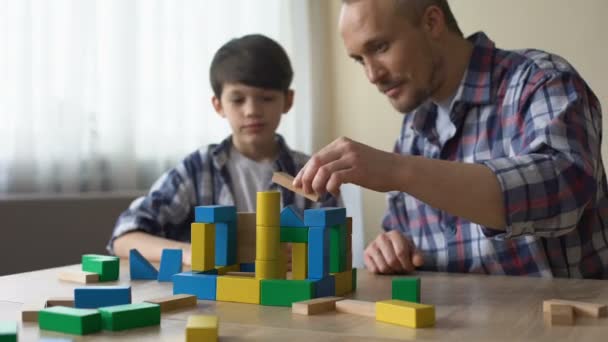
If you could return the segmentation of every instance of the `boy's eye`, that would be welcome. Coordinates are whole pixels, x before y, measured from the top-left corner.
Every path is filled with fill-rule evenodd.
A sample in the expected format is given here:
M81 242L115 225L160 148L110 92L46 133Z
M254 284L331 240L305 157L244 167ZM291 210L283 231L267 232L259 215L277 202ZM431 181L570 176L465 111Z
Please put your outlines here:
M376 53L380 53L384 52L388 50L388 43L382 42L384 43L380 43L375 46L375 51Z
M265 102L270 102L274 101L274 96L263 96L262 99Z
M232 103L239 104L243 102L244 100L245 99L239 97L237 98L231 98L230 100Z

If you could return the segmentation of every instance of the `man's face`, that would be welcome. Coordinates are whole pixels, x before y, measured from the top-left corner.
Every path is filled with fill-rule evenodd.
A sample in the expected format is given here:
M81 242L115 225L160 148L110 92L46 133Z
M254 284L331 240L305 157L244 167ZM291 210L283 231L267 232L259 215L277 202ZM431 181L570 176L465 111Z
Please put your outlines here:
M439 86L437 70L441 63L438 54L434 52L429 36L422 26L416 27L410 19L399 13L393 1L362 0L343 5L339 26L342 37L348 54L363 66L369 81L388 97L393 107L403 113L410 112L426 101Z

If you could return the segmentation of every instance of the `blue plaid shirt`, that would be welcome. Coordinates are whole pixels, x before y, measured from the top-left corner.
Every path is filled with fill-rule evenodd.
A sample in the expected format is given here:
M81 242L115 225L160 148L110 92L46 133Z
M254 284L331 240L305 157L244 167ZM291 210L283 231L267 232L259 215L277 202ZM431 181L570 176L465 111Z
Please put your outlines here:
M189 155L176 167L166 172L155 183L148 194L135 200L126 211L121 214L117 221L110 241L107 248L112 254L114 240L118 237L133 231L141 231L154 235L180 241L190 241L190 225L194 220L194 207L204 205L234 205L235 203L230 176L227 167L230 149L232 144L230 136L218 145L214 144L196 151ZM274 164L274 170L294 175L305 165L309 157L299 152L291 150L280 135L276 135L279 151L278 157ZM302 210L322 206L337 206L341 204L341 200L327 195L322 203L313 202L284 188L280 187L283 207L293 203ZM280 190L277 185L273 184L269 190Z
M385 230L399 230L410 236L425 255L424 269L437 271L580 278L608 278L608 206L606 177L600 153L602 120L599 101L573 67L560 57L538 50L507 51L498 49L482 32L467 38L475 44L470 63L452 104L448 127L436 127L437 107L429 101L404 117L401 134L395 146L395 153L486 165L496 174L503 192L507 224L506 232L492 230L432 207L405 193L388 193L388 211L382 223ZM449 139L439 139L438 131L447 129L450 133Z

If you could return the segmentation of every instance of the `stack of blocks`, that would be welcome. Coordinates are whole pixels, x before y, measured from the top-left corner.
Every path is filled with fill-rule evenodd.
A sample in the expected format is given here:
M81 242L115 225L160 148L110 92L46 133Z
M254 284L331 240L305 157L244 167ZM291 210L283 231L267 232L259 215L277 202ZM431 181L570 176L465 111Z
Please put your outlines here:
M302 214L294 206L287 206L281 211L281 200L279 191L257 192L255 260L239 264L237 245L237 214L234 206L201 206L195 208L195 221L191 229L192 271L177 274L172 277L174 294L194 294L200 299L279 306L290 306L294 302L320 297L348 294L354 290L356 282L356 270L352 269L352 258L351 245L352 229L344 208L324 208L307 210ZM287 263L284 244L292 244L292 278L287 280ZM225 275L227 271L255 272L255 276Z

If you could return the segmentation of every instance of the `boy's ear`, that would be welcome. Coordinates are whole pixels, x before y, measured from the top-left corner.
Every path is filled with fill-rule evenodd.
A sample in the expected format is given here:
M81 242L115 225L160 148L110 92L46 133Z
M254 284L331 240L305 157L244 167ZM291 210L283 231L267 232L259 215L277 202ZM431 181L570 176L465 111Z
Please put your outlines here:
M211 99L211 101L215 111L222 117L225 117L224 111L222 105L221 100L214 95L213 95Z
M294 90L290 89L286 92L285 103L285 105L283 111L284 114L290 111L292 107L293 106L295 93Z

